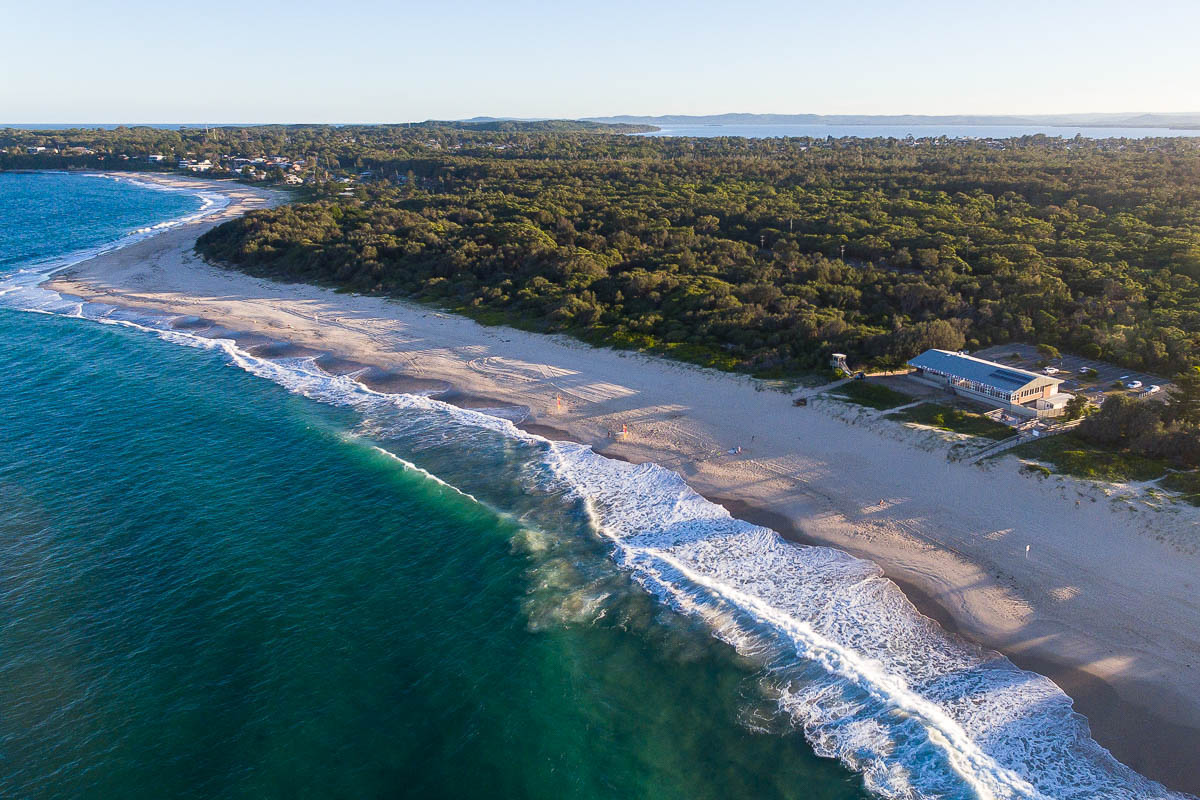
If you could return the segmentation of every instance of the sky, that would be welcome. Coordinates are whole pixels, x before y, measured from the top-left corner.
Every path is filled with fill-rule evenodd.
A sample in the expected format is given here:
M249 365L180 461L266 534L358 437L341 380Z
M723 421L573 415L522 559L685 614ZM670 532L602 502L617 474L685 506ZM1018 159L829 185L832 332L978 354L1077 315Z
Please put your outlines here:
M0 52L0 123L133 123L401 122L478 116L575 118L607 115L710 114L731 112L863 114L1014 114L1104 112L1200 112L1200 65L1195 38L1200 25L1200 0L1038 0L922 0L688 2L644 0L479 2L348 0L325 4L306 0L213 0L200 4L141 0L38 3L0 0L6 34Z

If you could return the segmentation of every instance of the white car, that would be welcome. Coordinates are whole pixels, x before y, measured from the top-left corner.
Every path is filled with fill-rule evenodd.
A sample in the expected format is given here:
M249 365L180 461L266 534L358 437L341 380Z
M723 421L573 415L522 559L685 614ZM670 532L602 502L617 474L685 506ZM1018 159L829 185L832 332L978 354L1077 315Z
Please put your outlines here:
M1042 372L1047 375L1053 375L1057 374L1060 370L1054 367L1045 367Z
M1159 392L1162 388L1158 385L1151 385L1146 388L1145 393L1148 394L1153 394Z
M1142 387L1142 382L1137 380L1132 380L1125 384L1126 388L1131 390L1138 389Z

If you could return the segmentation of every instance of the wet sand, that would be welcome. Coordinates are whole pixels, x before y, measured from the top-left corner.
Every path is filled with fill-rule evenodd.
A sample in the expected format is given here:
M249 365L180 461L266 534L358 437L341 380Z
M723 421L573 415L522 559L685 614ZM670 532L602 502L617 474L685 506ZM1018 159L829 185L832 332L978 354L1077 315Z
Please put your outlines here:
M1194 508L1143 509L1092 484L1068 480L1039 481L1020 474L1009 458L982 468L946 462L945 447L928 435L820 400L796 410L788 398L746 379L626 353L594 349L571 340L479 326L472 321L413 305L296 284L273 283L204 264L190 252L195 236L216 221L191 224L79 265L52 285L64 294L212 321L230 331L257 331L267 343L284 341L327 354L332 367L375 366L382 372L453 384L441 398L474 409L508 409L531 432L588 443L612 457L658 463L683 475L694 488L750 522L768 525L794 541L833 546L877 563L923 612L946 627L1060 683L1090 720L1095 737L1125 763L1173 788L1200 790L1200 621L1198 521ZM610 432L628 425L629 435L615 441ZM240 212L236 203L218 218Z
M1122 763L1165 784L1193 793L1200 789L1195 774L1200 728L1173 723L1130 698L1121 696L1112 685L1080 668L1042 656L1030 654L1009 654L1009 659L1019 667L1048 677L1073 699L1075 710L1087 717L1094 738L1105 745ZM774 530L790 541L805 545L821 546L820 542L808 536L785 515L738 500L709 496L709 500L725 507L734 517ZM897 584L918 611L937 622L947 632L984 646L962 629L950 611L919 587L884 568L884 575Z

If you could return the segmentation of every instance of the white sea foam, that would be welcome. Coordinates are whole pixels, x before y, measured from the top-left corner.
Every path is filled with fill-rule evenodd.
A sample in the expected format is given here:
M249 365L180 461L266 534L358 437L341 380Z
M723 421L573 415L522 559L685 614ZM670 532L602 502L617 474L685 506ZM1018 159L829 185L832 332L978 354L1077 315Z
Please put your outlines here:
M167 230L207 216L228 206L231 198L215 190L191 187L173 186L138 180L129 176L100 173L69 173L78 176L118 181L157 191L191 194L201 199L201 207L194 212L131 231L114 240L28 264L6 275L0 285L0 297L22 293L30 296L22 302L5 301L12 305L26 305L53 304L57 299L56 294L38 289L38 285L60 271L100 255L126 247Z
M547 441L494 416L454 407L425 396L379 394L348 377L327 375L309 358L265 360L240 349L235 342L170 329L164 319L67 300L42 289L43 295L14 297L20 307L147 330L171 342L220 352L234 365L317 401L358 409L376 438L434 432L441 444L478 448L482 431L526 449L532 468L520 474L533 490L564 493L584 506L596 533L612 545L612 558L649 592L677 611L703 619L718 637L765 666L777 690L780 712L793 720L819 754L839 760L861 773L870 791L887 798L1001 798L1128 799L1181 797L1124 767L1089 737L1086 720L1072 711L1070 699L1045 677L1019 669L1002 657L951 637L919 613L874 564L829 548L796 546L767 529L731 518L727 511L696 494L679 475L652 464L635 465L608 459L577 443ZM596 609L580 601L585 617Z

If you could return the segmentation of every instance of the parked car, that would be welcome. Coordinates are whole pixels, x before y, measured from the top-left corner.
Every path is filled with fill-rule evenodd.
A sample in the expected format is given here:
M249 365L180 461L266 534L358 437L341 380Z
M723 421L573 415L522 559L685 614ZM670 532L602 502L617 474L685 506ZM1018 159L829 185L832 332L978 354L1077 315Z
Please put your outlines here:
M1126 388L1131 390L1138 389L1142 387L1142 382L1137 380L1132 380L1125 384Z
M1159 392L1162 388L1158 385L1151 385L1146 388L1145 393L1148 394L1153 394Z
M1057 368L1048 366L1042 370L1044 374L1049 375L1054 375L1061 371Z

